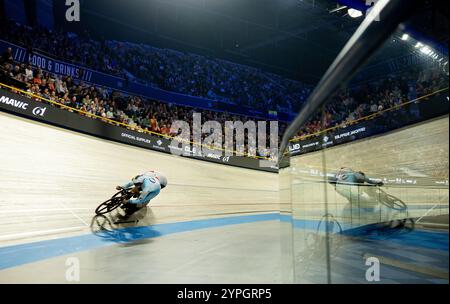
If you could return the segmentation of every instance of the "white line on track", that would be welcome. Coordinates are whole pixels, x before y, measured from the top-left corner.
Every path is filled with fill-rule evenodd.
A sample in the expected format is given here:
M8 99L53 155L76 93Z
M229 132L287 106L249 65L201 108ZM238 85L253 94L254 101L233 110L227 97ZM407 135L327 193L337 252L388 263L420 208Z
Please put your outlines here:
M63 203L61 202L59 202L63 207L65 211L69 211L73 216L81 221L84 225L88 227L89 225L89 224L76 214Z
M52 209L26 209L26 213L35 212L39 213L40 212L45 212L60 211L79 210L92 210L92 208L54 208ZM24 209L16 209L14 210L2 210L1 212L2 214L9 213L24 213Z
M12 234L1 235L0 237L0 241L13 240L14 240L22 238L32 237L46 235L56 233L75 231L81 230L87 228L84 226L77 226L75 227L62 228L58 229L46 230L37 231Z
M420 222L425 216L426 216L439 205L437 204L435 205L431 208L423 215L418 219L417 218L416 223Z

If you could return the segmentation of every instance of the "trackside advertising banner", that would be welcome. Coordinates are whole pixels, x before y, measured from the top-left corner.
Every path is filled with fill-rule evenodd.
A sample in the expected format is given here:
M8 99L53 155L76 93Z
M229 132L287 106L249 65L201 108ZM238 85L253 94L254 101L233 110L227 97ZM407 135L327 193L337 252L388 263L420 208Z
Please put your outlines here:
M261 166L260 160L246 157L217 155L214 153L206 153L200 156L195 147L178 145L173 146L172 140L130 130L98 120L83 116L77 113L73 113L48 104L41 103L27 97L19 95L0 89L0 110L31 119L91 135L110 140L166 153L171 153L171 149L183 151L183 157L193 158L201 160L233 166L270 172L278 172L276 167Z
M397 129L402 127L429 119L448 114L449 112L449 105L448 90L425 99L417 103L413 103L402 108L391 112L387 112L373 119L361 122L357 124L348 126L344 128L339 128L330 132L295 142L292 142L289 146L290 155L294 156L312 152L357 140Z
M30 53L24 48L20 47L1 41L0 40L0 45L4 50L8 47L12 48L14 57L14 61L23 63L30 64L34 67L42 69L44 71L52 73L59 75L70 76L74 79L90 82L93 80L94 71L53 59L44 55L39 54L35 53Z
M315 151L324 148L334 146L338 144L347 142L355 140L361 138L366 137L371 134L371 127L366 123L361 124L337 131L338 132L329 133L324 136L313 137L313 138L291 143L289 147L290 154L293 156Z

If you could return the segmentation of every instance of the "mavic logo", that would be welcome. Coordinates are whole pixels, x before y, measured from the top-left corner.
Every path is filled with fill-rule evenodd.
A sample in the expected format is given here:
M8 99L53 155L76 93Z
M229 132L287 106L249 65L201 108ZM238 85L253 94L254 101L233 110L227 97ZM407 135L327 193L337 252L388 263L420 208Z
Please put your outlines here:
M160 147L162 143L162 141L160 140L158 140L157 143Z
M1 103L12 106L13 107L25 110L27 110L29 104L18 100L13 99L6 96L2 96L1 98L0 96L0 103Z
M325 143L328 142L329 138L330 137L326 136L323 138L323 142Z

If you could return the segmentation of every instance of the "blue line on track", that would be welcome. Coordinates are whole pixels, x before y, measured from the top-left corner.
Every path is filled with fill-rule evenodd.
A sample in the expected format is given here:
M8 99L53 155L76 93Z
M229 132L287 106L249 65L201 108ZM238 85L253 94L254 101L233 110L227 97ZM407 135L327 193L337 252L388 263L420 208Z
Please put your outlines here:
M242 216L233 216L229 217L153 225L151 226L131 227L81 235L52 240L47 240L4 247L0 247L0 270L19 266L25 264L82 251L92 250L120 243L124 243L164 236L172 234L233 225L269 221L292 222L295 229L309 230L316 231L319 225L319 231L324 229L325 225L316 220L304 220L294 219L289 216L276 213ZM387 240L385 236L367 235L367 226L353 228L347 225L342 225L343 235L367 237L373 240L379 240L395 242L407 246L411 246L448 251L448 232L414 231L405 234L390 236ZM338 231L338 227L335 223L330 230L335 233Z
M258 222L279 220L278 212L270 214L264 214L244 216L238 216L182 222L152 225L152 226L131 227L102 232L98 234L88 234L52 240L47 240L4 247L0 247L0 270L55 257L82 251L91 250L119 243L130 242L145 239L159 237L171 234L232 225Z

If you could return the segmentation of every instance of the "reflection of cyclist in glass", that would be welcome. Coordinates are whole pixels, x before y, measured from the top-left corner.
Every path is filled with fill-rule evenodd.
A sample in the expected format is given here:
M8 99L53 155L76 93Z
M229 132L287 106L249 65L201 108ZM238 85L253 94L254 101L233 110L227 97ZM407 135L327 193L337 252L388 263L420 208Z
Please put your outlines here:
M366 174L360 171L355 171L349 168L342 167L339 171L334 177L330 177L329 180L330 183L335 185L335 188L338 193L345 197L351 202L356 200L360 202L364 202L369 204L377 201L376 197L377 194L373 186L384 186L382 181L373 179L366 176Z
M406 204L394 196L388 194L379 187L384 186L382 181L367 177L366 174L360 171L355 171L349 168L341 168L335 176L329 178L329 182L334 185L337 192L348 200L349 204L346 205L342 214L344 218L351 218L352 223L355 220L365 223L391 220L395 217L404 218L407 214L407 209ZM379 210L383 206L387 208L380 219L380 212L374 212Z
M381 181L369 178L363 172L359 171L353 171L352 169L348 168L342 167L339 171L335 176L335 177L330 178L330 183L335 184L351 184L355 185L362 184L368 183L366 184L373 185L382 186L383 184Z
M349 203L344 207L342 215L343 217L348 219L352 222L374 222L376 215L375 209L379 204L378 186L383 186L383 183L379 180L370 178L364 173L360 171L355 171L349 168L342 167L334 176L329 178L329 183L335 185L336 192L347 199Z

